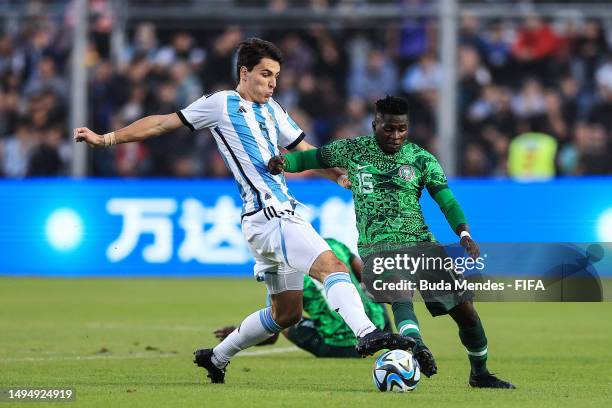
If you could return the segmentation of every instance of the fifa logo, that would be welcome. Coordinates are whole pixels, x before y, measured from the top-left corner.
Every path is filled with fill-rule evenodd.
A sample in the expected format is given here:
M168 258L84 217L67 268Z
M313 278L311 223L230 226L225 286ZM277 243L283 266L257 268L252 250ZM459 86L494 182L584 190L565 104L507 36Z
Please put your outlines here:
M399 168L398 172L398 176L403 179L407 181L412 181L415 177L415 172L412 166L408 165L404 165Z

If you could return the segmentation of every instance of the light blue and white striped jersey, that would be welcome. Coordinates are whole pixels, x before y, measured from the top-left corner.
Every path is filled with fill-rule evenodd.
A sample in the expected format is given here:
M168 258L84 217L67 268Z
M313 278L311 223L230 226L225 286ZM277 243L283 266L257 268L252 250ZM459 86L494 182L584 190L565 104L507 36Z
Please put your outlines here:
M253 213L265 207L296 201L288 190L284 175L272 175L267 170L267 164L270 158L280 154L278 146L292 148L304 138L304 133L277 102L270 98L266 105L244 100L236 90L218 91L218 92L202 97L177 113L185 125L194 130L209 128L215 139L220 152L236 181L243 201L242 215Z

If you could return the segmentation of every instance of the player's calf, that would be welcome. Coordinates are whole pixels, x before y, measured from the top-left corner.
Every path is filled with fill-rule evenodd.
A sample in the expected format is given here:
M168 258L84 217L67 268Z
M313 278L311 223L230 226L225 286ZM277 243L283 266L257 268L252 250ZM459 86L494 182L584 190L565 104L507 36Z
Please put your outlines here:
M270 297L272 304L272 318L277 325L283 328L291 327L296 324L301 320L303 311L303 292L295 290L288 290L283 292L271 295Z

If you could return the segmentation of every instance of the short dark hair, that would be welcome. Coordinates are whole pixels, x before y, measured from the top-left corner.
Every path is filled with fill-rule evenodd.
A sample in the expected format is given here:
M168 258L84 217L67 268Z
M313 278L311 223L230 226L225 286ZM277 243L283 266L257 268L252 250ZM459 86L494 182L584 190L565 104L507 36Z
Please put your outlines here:
M236 68L237 80L240 81L240 70L242 66L246 67L248 71L251 71L255 65L259 64L263 58L268 58L278 62L281 65L283 61L282 53L277 46L270 42L262 39L253 37L241 42L238 47Z
M408 103L404 98L393 96L388 95L384 98L380 99L376 101L376 113L381 115L385 114L396 115L408 115L409 108Z

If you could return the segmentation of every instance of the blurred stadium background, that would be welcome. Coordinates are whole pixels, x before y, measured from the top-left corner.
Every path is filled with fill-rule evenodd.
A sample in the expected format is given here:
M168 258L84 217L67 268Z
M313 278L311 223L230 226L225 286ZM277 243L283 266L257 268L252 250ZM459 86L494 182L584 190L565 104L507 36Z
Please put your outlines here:
M86 125L100 134L118 128L148 114L174 112L213 90L233 87L234 50L239 41L256 35L276 42L285 54L285 61L275 97L305 130L310 142L319 145L338 139L369 133L373 101L386 94L404 95L412 104L410 139L437 154L479 240L493 242L612 241L612 9L609 4L569 1L345 0L176 0L172 1L110 0L68 1L0 0L0 181L2 275L250 275L250 255L239 229L239 196L212 138L205 132L190 133L187 128L144 143L94 150L72 143L71 128ZM310 218L320 232L356 245L350 194L329 183L302 174L292 180L295 196L311 207ZM438 209L424 196L426 218L440 241L454 240Z
M265 302L265 287L251 279L252 259L240 230L240 197L209 134L184 129L145 143L93 150L72 142L72 128L86 125L100 134L120 127L144 115L177 111L205 93L233 86L234 48L243 39L256 35L278 43L286 57L275 98L287 108L314 144L369 133L373 101L387 93L407 96L412 108L410 139L435 153L450 176L450 184L467 215L476 241L483 243L612 242L612 3L568 1L348 0L0 0L0 386L76 387L78 406L196 406L301 407L391 406L482 407L595 407L609 406L612 322L609 303L515 303L483 302L478 305L491 345L491 368L520 387L515 394L467 390L467 363L451 319L430 319L422 303L415 304L426 337L439 362L440 375L424 380L411 396L380 395L371 388L371 359L328 360L323 363L282 339L272 349L248 351L232 362L226 386L211 387L191 364L191 350L216 343L212 330L236 322ZM323 236L336 237L354 248L356 237L350 193L331 183L302 174L289 180L293 193L311 209L305 214ZM425 193L422 202L427 222L442 243L456 240L434 202ZM603 261L595 265L600 276L612 277L610 243ZM608 300L612 299L612 279L604 279ZM164 279L122 279L155 275ZM515 256L525 260L528 254L520 249ZM203 279L169 279L190 276Z

